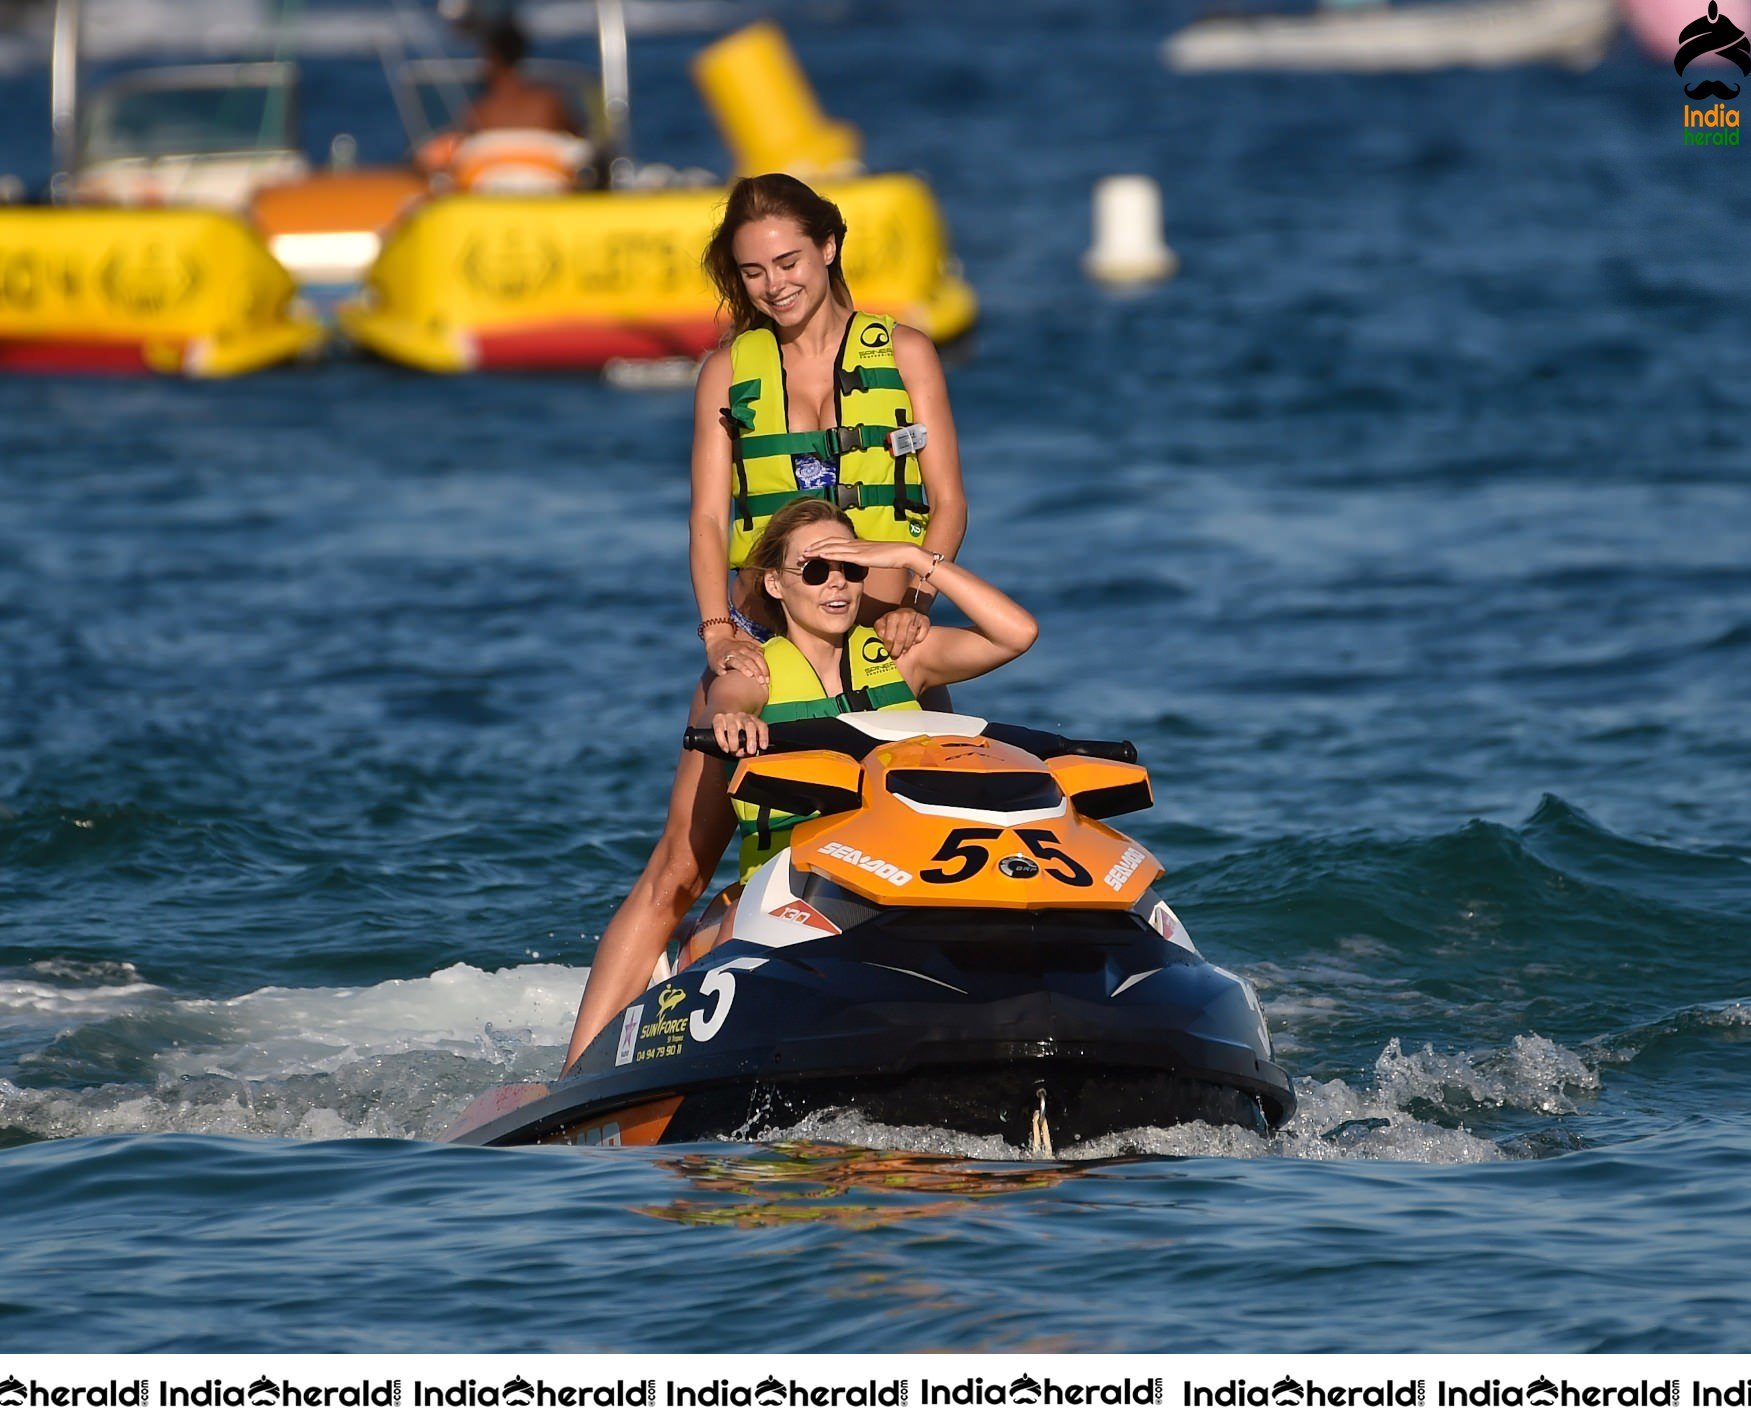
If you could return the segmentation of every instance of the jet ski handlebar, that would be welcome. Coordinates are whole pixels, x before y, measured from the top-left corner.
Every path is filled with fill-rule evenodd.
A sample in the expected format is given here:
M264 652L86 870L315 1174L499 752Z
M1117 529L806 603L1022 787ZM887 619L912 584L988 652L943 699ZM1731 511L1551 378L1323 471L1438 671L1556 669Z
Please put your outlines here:
M768 753L826 750L841 752L860 759L888 740L880 739L836 718L818 718L768 725ZM987 723L981 734L1042 758L1072 754L1136 764L1139 753L1131 742L1072 738L1057 733L1002 723ZM684 749L733 762L740 756L720 750L714 730L708 726L686 728L682 739Z

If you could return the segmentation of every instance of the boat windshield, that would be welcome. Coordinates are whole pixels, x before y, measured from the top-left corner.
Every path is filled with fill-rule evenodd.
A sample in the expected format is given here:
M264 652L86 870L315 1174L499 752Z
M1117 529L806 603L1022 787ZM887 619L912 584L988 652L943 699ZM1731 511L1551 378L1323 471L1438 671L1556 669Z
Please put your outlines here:
M84 114L80 161L85 164L114 159L288 151L296 148L296 70L288 64L266 63L145 72L116 80L94 95Z

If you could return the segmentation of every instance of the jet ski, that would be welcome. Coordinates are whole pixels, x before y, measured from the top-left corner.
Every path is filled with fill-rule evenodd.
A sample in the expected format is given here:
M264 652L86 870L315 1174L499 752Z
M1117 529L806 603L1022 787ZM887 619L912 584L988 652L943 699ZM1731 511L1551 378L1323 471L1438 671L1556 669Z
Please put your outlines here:
M730 784L733 797L786 816L812 815L749 881L716 896L665 958L650 988L602 1032L554 1085L507 1085L478 1099L442 1139L469 1145L630 1144L773 1139L815 1111L843 1109L884 1125L931 1127L1002 1139L1043 1155L1125 1131L1197 1121L1269 1134L1291 1118L1296 1102L1249 982L1206 961L1154 885L1164 870L1147 849L1102 821L1151 806L1151 784L1130 743L1084 740L958 714L879 710L771 725L767 752L740 760ZM686 747L720 754L710 729L688 729Z

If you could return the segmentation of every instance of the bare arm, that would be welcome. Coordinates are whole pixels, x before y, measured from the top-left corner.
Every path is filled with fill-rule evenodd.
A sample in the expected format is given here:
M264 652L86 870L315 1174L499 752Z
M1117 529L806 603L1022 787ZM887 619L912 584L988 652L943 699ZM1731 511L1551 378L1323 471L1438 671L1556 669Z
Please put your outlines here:
M689 559L691 579L701 621L721 621L728 619L728 535L732 481L730 440L721 411L727 406L731 363L729 351L722 348L705 359L696 384L691 472L691 501L689 523ZM730 624L712 623L704 631L707 667L719 674L729 668L763 679L767 671L757 643Z
M730 443L721 412L728 404L728 389L731 366L727 348L712 353L703 363L696 383L691 464L691 503L689 523L689 559L693 587L701 619L727 617L727 532L730 515L731 467Z
M972 678L1013 660L1030 648L1038 633L1037 622L1028 611L996 587L946 558L937 563L929 552L905 543L861 541L848 537L833 537L812 543L800 553L804 559L812 556L863 563L873 569L901 569L919 577L930 573L934 582L974 624L972 630L933 626L912 649L895 658L901 673L916 692Z
M712 679L708 689L704 715L715 731L719 747L728 753L761 752L767 748L767 726L758 716L767 698L767 684L737 671Z
M914 420L928 429L926 448L916 456L932 516L921 548L953 559L959 551L967 529L968 510L962 475L957 434L940 357L928 337L912 328L900 325L895 334L895 356L912 403ZM928 608L928 593L920 599L920 608Z
M952 558L960 548L967 526L967 504L962 480L957 435L941 362L932 341L915 329L900 325L895 332L895 356L912 405L914 419L928 430L927 444L916 458L932 516L922 544L925 550ZM904 571L896 580L878 580L867 593L876 609L895 599L901 604L885 610L875 622L876 630L897 658L911 649L929 629L927 614L936 594L933 587Z

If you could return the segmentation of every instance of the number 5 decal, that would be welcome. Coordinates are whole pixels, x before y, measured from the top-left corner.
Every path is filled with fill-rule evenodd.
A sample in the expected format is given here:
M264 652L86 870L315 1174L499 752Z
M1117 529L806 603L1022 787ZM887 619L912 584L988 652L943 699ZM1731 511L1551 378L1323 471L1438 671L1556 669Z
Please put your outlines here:
M922 869L919 875L923 881L940 884L955 883L972 877L987 865L990 851L979 844L1000 838L1003 829L966 827L953 829L931 860L939 864L951 859L959 860L959 866L951 869L936 867Z
M736 958L706 972L700 983L699 991L703 994L713 996L715 1001L709 1013L696 1009L691 1015L689 1025L692 1038L700 1042L710 1041L724 1025L734 1000L736 986L733 972L739 970L752 970L765 965L767 958Z
M1071 886L1090 886L1093 881L1092 874L1058 846L1056 835L1047 830L1017 829L1017 835L1045 867L1048 875Z

